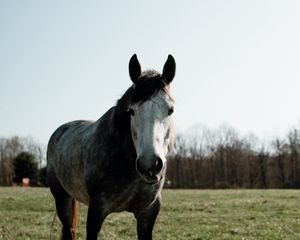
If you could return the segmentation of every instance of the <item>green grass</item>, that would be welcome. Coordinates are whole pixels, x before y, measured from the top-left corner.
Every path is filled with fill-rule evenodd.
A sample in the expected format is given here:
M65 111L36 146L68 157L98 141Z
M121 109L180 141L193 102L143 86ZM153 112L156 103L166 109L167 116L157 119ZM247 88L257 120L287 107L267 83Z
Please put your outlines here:
M154 239L175 240L175 239L198 240L214 239L221 240L253 240L260 239L267 240L300 239L300 190L163 190L163 205L154 230ZM58 218L53 219L54 213L54 202L47 188L8 188L0 187L0 240L53 239L59 239L60 231L60 224ZM126 213L110 214L102 228L100 238L109 240L122 239L136 239L135 226L135 220L132 214ZM80 204L80 215L78 233L78 239L85 239L85 223L87 207Z

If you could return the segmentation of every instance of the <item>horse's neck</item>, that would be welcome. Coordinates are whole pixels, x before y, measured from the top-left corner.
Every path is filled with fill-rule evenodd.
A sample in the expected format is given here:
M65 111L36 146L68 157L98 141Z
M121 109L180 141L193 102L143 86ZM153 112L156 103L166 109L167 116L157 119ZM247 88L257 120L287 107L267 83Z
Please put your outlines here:
M130 119L126 113L120 113L116 111L116 107L113 107L106 112L98 121L97 133L97 137L99 141L104 141L108 146L114 149L115 154L126 157L129 161L135 160L136 156L135 150L132 139L131 135L130 124Z
M136 156L136 152L134 147L132 138L131 133L130 118L127 113L121 113L121 115L117 115L116 111L114 117L114 126L117 139L116 139L119 144L120 149L122 149L122 151L129 159L130 160L135 160Z

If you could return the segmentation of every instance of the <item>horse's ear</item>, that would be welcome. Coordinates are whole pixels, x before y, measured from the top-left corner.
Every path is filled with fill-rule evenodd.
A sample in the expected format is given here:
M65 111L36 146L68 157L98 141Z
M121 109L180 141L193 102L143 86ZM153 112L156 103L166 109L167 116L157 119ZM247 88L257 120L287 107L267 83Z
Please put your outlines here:
M176 69L176 65L175 60L172 55L168 55L168 58L164 66L163 71L162 78L163 76L164 81L168 84L172 81L175 75Z
M134 84L135 83L137 82L139 77L141 74L141 67L136 54L134 54L131 58L129 62L129 73L130 77Z

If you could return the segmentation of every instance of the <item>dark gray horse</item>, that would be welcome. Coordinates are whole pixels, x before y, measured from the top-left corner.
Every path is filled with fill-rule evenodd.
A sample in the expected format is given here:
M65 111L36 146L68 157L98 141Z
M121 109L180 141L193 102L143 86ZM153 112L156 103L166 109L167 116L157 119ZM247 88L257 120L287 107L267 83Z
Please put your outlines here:
M139 240L145 240L152 239L152 232L155 221L160 209L161 193L165 178L166 168L166 156L171 145L173 136L172 121L173 106L174 102L170 94L170 83L175 75L175 59L169 55L161 74L151 70L142 73L140 65L136 55L133 55L129 63L129 73L133 84L118 101L116 106L112 107L97 122L81 121L73 121L60 126L51 137L48 144L47 157L47 180L55 200L57 213L59 218L63 225L62 240L75 239L75 233L77 221L78 201L88 205L87 230L86 239L91 240L96 239L105 217L112 212L128 211L133 213L137 221L137 232Z

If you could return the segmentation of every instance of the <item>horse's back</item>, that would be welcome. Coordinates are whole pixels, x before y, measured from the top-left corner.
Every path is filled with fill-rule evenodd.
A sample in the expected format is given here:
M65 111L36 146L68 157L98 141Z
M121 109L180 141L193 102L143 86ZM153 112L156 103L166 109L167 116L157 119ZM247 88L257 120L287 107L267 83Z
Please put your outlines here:
M93 122L85 121L73 121L60 126L52 135L48 143L47 156L47 179L50 187L59 184L73 197L82 202L87 203L88 201L88 196L85 185L84 174L86 158L88 159L90 142L97 126Z

